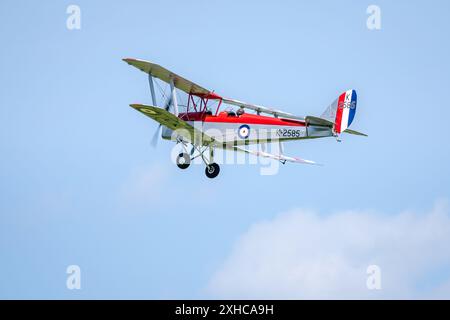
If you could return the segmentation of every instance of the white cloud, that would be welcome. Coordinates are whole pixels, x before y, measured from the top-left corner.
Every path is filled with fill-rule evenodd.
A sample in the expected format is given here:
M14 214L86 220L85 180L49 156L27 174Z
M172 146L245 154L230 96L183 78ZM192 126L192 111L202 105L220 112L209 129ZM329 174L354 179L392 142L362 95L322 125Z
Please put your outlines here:
M450 298L450 223L449 211L446 203L440 202L429 212L421 214L406 212L394 215L379 214L374 212L353 211L341 212L325 216L306 210L295 210L280 215L273 220L255 224L238 240L232 252L223 265L214 275L210 281L207 290L213 296L219 298L272 298L293 299L330 298L335 299L358 298ZM382 289L378 291L368 290L366 286L367 274L367 267L374 264L381 268Z

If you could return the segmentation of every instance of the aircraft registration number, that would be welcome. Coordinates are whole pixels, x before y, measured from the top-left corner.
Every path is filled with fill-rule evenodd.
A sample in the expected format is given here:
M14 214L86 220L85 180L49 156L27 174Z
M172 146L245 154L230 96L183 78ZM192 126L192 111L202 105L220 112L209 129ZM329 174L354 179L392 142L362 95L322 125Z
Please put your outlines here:
M278 129L277 131L277 135L280 137L286 137L291 138L302 137L303 135L303 131L298 129Z

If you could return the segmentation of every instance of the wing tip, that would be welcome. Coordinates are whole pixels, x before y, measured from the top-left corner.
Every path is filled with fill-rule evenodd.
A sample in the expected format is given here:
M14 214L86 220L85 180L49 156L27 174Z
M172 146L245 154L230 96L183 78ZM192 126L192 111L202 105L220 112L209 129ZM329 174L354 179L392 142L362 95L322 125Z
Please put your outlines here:
M316 161L302 159L296 158L297 162L300 163L312 165L319 166L323 167L324 165L320 163L314 162Z
M134 61L136 61L136 59L130 58L124 58L121 60L129 64Z

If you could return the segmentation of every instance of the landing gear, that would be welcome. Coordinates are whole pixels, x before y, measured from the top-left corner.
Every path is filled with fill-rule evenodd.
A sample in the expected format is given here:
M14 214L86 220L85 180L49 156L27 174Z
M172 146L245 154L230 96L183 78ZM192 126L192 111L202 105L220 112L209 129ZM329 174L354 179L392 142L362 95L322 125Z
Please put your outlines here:
M205 170L205 173L208 178L212 179L216 178L219 174L220 172L220 168L218 164L214 163L208 165Z
M181 169L183 170L187 169L190 165L191 158L190 157L187 153L180 153L177 158L176 161L177 166Z
M205 165L206 163L205 173L208 178L212 179L216 178L219 174L220 172L220 168L218 164L214 162L214 149L213 147L209 147L209 162L206 162L204 159Z
M203 148L193 145L190 156L187 152L185 147L182 152L177 156L176 161L178 168L184 170L190 167L191 162L198 157L201 157L206 166L205 173L208 178L213 179L217 177L220 172L220 168L218 164L214 162L214 147L209 147ZM209 149L209 159L204 156L205 151ZM199 155L194 156L195 151L197 151Z

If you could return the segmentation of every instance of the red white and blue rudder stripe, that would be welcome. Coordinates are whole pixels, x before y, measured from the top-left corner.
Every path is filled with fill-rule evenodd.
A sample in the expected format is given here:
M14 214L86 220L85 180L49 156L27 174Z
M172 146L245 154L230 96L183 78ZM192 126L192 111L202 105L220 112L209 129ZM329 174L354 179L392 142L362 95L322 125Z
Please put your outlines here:
M357 99L357 95L355 90L348 90L340 95L338 99L336 114L334 128L335 133L339 134L343 132L350 126L354 119L356 113Z

